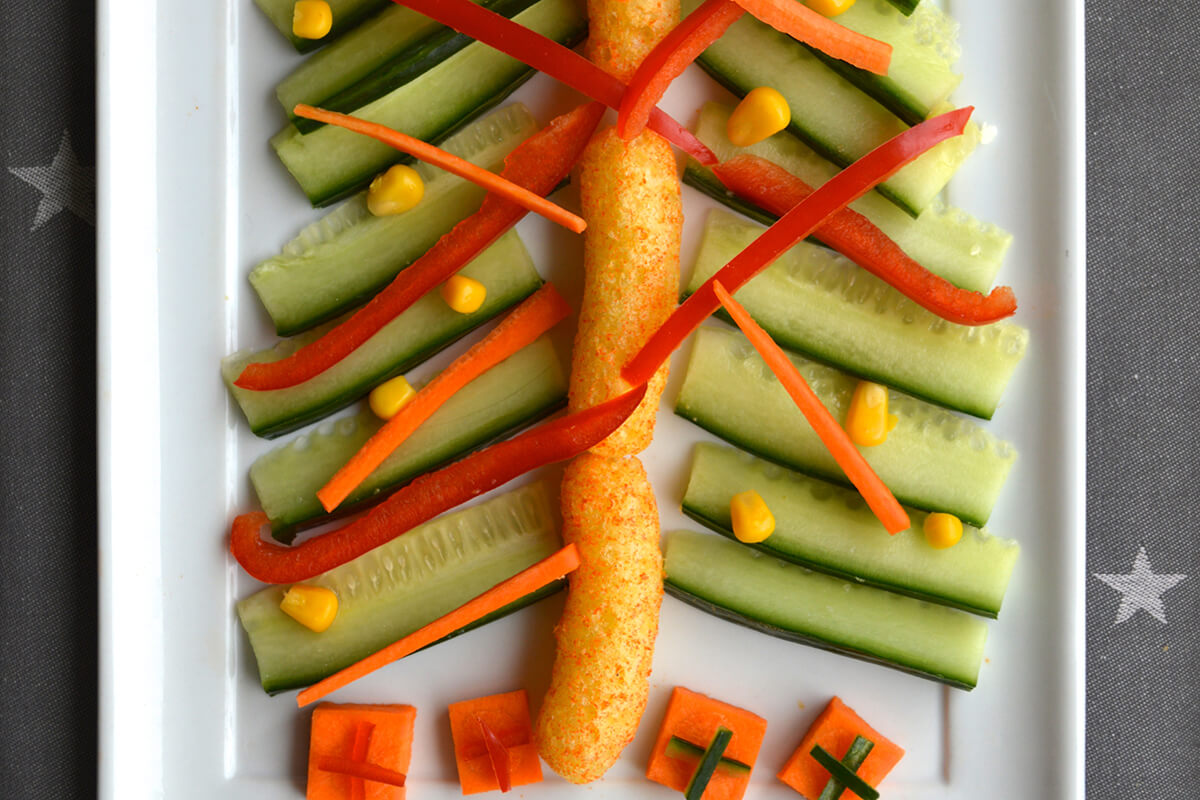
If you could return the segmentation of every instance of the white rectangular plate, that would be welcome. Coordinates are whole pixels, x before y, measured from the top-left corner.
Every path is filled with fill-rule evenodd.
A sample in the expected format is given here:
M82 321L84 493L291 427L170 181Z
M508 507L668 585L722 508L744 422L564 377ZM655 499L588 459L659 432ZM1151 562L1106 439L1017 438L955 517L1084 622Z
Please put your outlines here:
M248 0L183 3L126 0L100 3L100 262L101 680L101 796L107 798L289 798L302 796L308 714L295 709L294 695L264 696L232 606L254 587L226 555L226 536L232 515L254 504L245 469L268 446L252 437L218 379L218 360L233 349L268 344L271 331L245 279L246 271L315 216L265 143L282 121L270 88L298 59ZM993 623L978 690L966 694L885 669L769 638L706 616L668 597L664 603L649 706L637 737L602 783L582 791L548 773L546 783L516 792L525 797L677 797L640 776L671 686L683 684L753 710L771 722L748 797L796 797L772 776L830 694L838 694L909 751L885 785L888 799L1082 798L1083 691L1083 194L1082 2L954 0L951 10L962 24L964 82L956 97L977 105L976 119L997 125L1000 136L973 156L949 189L950 201L1016 234L1002 276L1023 301L1018 319L1033 330L1033 346L990 428L1016 443L1022 455L991 522L992 530L1020 539L1023 551L1001 622ZM413 798L458 798L445 709L450 701L525 686L536 704L548 681L559 598L392 666L335 695L337 701L407 702L419 708L410 789ZM678 511L690 443L706 436L669 413L682 369L677 356L655 443L644 456L659 497L664 530L692 526ZM541 270L577 300L580 241L533 217L519 227ZM687 123L703 99L723 94L695 69L670 91L664 105ZM518 93L542 121L578 100L541 75ZM709 201L685 188L685 271Z

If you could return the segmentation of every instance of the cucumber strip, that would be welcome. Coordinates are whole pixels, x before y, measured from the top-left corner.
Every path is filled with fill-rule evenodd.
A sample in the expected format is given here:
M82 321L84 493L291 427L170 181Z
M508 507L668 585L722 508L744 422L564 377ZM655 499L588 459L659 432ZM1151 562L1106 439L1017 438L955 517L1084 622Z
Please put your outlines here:
M685 800L700 800L713 776L732 737L732 730L719 726L710 743L703 753L699 763L688 782L684 792Z
M400 50L390 59L359 80L322 99L320 105L329 110L344 113L351 113L386 95L425 73L431 65L444 62L476 40L440 25L422 39L410 43L408 47ZM498 14L511 18L532 6L538 0L492 0L487 5ZM311 119L292 117L292 124L302 134L308 134L322 127L325 123Z
M1012 235L989 223L983 223L960 209L948 207L937 200L919 216L913 218L873 191L855 201L850 208L866 217L914 259L930 270L965 289L986 292L993 283L1012 240ZM813 187L822 185L838 172L838 167L823 158L789 132L782 132L748 148L736 148L728 139L725 132L731 109L721 103L709 102L701 110L696 128L697 137L723 162L743 152L760 156L784 168ZM684 174L684 181L734 209L764 224L773 224L777 217L732 195L708 169L690 160Z
M735 493L755 489L775 516L776 529L766 540L751 546L765 553L822 572L993 618L997 617L1019 553L1019 544L964 524L963 538L953 547L939 551L928 544L922 532L926 513L908 508L913 527L893 536L885 536L879 523L857 492L788 470L729 447L710 443L697 444L682 505L682 512L713 530L734 540L729 505Z
M890 386L926 400L989 420L1028 346L1029 331L1008 320L981 327L953 324L917 305L887 283L834 252L803 241L738 290L738 300L781 346ZM707 218L697 258L685 295L694 292L764 231L761 225L715 209Z
M566 397L566 376L552 343L544 336L483 374L452 396L351 493L338 511L345 514L385 498L387 494L417 476L483 446L564 406ZM315 494L384 423L367 409L355 415L331 423L268 452L254 462L249 473L261 506L271 521L274 537L289 544L299 527L319 523L329 519Z
M838 794L838 788L848 789L855 795L864 800L879 800L879 792L854 773L854 769L843 763L819 745L814 745L810 753L813 758L832 775L830 782L835 784L834 797ZM854 742L867 741L862 736L857 736Z
M705 749L677 736L672 736L668 741L664 753L667 757L677 759L699 759L704 755ZM750 773L751 767L739 761L721 755L717 765L717 770L732 775L746 775Z
M326 36L319 40L307 39L295 36L292 30L295 0L255 0L256 4L283 36L288 39L298 52L305 53L325 45L353 28L361 21L388 4L388 0L326 0L331 7L333 22L332 28Z
M549 488L543 481L500 495L484 503L440 517L416 528L346 564L307 581L336 591L340 603L333 625L319 634L301 626L278 608L287 586L271 586L241 601L236 608L255 655L263 688L270 693L309 685L353 663L441 617L500 582L554 553L561 545Z
M415 166L425 183L424 197L416 207L402 214L377 217L368 212L365 193L361 193L304 229L276 255L256 265L248 277L281 336L290 336L328 320L368 300L462 220L479 209L486 191L476 184L420 162ZM446 150L486 169L499 170L505 156L540 127L523 104L511 104L472 123L442 143Z
M473 42L442 62L431 57L424 72L387 94L359 108L352 109L355 115L396 129L426 141L439 141L507 96L534 72L526 65L479 42ZM308 134L302 134L290 124L271 139L272 147L315 206L326 205L364 187L374 175L396 162L410 163L413 159L376 140L327 124ZM540 0L513 18L516 22L563 44L574 45L586 34L586 18L575 0Z
M860 735L856 735L848 750L839 763L853 773L859 769L874 746L873 742ZM824 787L817 800L839 800L847 786L838 781L835 777L831 777ZM818 749L820 745L814 745L813 754Z
M914 125L926 119L933 109L944 103L963 78L952 69L960 54L957 40L958 24L933 4L925 5L908 17L880 0L870 2L858 2L835 17L838 24L869 37L889 43L893 48L887 74L882 76L855 67L810 47L810 51L830 68L877 101L907 124Z
M903 121L824 64L802 44L745 14L696 60L715 79L740 97L760 86L773 86L787 99L791 112L790 129L823 157L843 167L908 128ZM876 188L914 218L927 208L980 140L979 127L969 123L964 134L936 145ZM683 0L683 13L689 13L700 5L701 0Z
M667 535L664 558L666 592L704 611L773 636L830 650L968 690L976 685L987 635L987 624L978 617L864 585L850 583L773 558L722 537L688 531L673 531Z
M222 360L222 376L256 435L272 438L332 413L366 395L374 386L413 367L479 325L533 293L542 283L529 255L515 231L509 231L459 272L483 283L488 291L484 304L473 314L461 314L450 309L434 291L424 296L339 363L304 383L281 390L250 391L232 385L248 363L279 360L324 333L324 327L279 343L273 348L255 353L238 352Z
M893 6L906 16L910 15L919 7L921 0L886 0Z
M676 405L676 413L740 447L779 464L831 482L848 485L845 475L779 382L744 337L738 332L704 327L698 333ZM864 457L901 502L924 510L949 512L978 527L985 523L1016 457L1014 449L979 426L942 409L893 391L889 393L889 408L899 419L883 444L861 449ZM836 418L843 419L858 379L795 355L791 358L814 392Z

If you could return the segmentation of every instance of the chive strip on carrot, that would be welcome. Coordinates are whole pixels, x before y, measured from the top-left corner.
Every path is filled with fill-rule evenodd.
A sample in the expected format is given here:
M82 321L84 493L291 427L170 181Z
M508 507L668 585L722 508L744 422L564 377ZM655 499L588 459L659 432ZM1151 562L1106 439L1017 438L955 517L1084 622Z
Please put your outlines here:
M366 762L371 736L375 726L372 722L360 721L355 725L355 736L352 748L352 761L360 763ZM350 782L350 800L365 800L365 784L361 778L352 776Z
M511 757L509 751L500 740L496 733L477 714L474 718L486 747L489 759L496 776L501 793L508 792L512 788L511 769Z
M831 773L832 779L841 784L863 800L879 800L879 792L868 784L853 771L819 745L814 745L811 752L812 757L823 767Z
M507 54L571 87L611 108L618 109L625 91L625 84L576 52L499 14L469 0L393 0ZM716 156L688 129L660 109L655 108L650 112L649 127L705 166L712 166L718 163Z
M248 364L235 382L238 387L257 391L279 389L301 384L337 364L432 289L436 288L526 215L525 209L499 196L488 193L480 209L454 227L368 303L343 322L285 358L273 362ZM591 102L558 117L513 150L506 158L501 175L535 192L548 195L570 172L605 112L603 105Z
M298 707L304 707L396 660L400 659L563 577L579 567L579 554L574 544L569 544L557 552L493 587L451 612L373 654L301 691L297 697Z
M484 338L459 357L413 397L397 414L387 421L317 493L326 511L331 512L425 421L452 396L470 382L532 342L567 316L571 309L553 284L548 283L527 299Z
M399 787L404 787L406 783L406 775L377 765L360 762L350 759L332 756L324 756L319 759L317 768L323 771L346 775L352 778Z
M416 158L474 183L550 220L576 233L582 233L586 227L585 220L522 186L426 142L383 125L357 117L298 103L294 109L295 115L329 124L368 136Z
M719 301L747 337L795 402L836 461L890 534L895 534L910 527L909 518L894 496L866 461L838 422L815 395L796 367L779 347L738 302L732 298L718 280L712 287Z
M860 34L794 0L736 0L740 6L762 22L830 56L879 75L887 75L893 48L890 44Z
M933 118L902 132L847 167L790 210L706 282L683 303L623 368L622 375L631 386L646 383L662 363L720 305L712 290L713 281L719 280L731 291L735 291L801 240L808 236L835 212L860 197L938 143L961 134L972 112L973 107L965 107Z
M704 4L691 13L664 37L642 61L627 87L621 99L617 126L620 136L627 141L639 135L649 122L651 114L671 83L711 44L717 40L731 25L745 13L744 9L732 0L707 0Z
M874 748L874 743L860 735L856 736L839 763L852 773L857 773L866 758ZM831 775L817 800L840 800L847 786ZM817 749L825 749L815 744L810 754L814 756Z
M704 752L685 790L685 800L700 800L706 789L734 733L728 727L719 727L710 743Z
M948 321L964 325L983 325L998 321L1014 314L1018 305L1011 287L997 286L987 295L962 289L930 271L913 259L895 242L866 217L849 208L842 208L827 219L814 232L815 237L889 284L917 304ZM785 214L812 194L814 189L776 163L751 155L740 155L713 168L717 177L734 193L778 216Z

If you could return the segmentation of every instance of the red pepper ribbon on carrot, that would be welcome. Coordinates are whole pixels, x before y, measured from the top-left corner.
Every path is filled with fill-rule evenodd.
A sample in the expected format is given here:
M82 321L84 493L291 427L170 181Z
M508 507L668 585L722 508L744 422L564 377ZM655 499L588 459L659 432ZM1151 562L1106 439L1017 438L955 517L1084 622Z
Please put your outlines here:
M500 196L488 193L478 211L455 226L366 305L324 335L280 361L248 364L234 383L243 389L260 390L282 389L305 382L337 364L425 294L449 278L524 216L526 209ZM548 194L568 175L605 112L603 106L592 102L561 116L512 150L500 175L538 194Z
M239 515L232 525L230 546L233 556L250 576L266 583L298 583L348 562L444 512L536 468L572 458L606 438L628 418L646 393L644 384L597 406L542 424L510 440L500 442L441 469L417 478L359 519L291 547L263 540L260 529L269 521L263 511Z
M316 494L327 511L332 511L429 417L462 387L527 345L569 315L571 309L553 284L548 283L527 299L484 338L457 359L424 387L360 448Z
M797 243L808 236L831 215L870 190L923 153L942 141L961 134L973 110L967 107L930 119L904 131L876 148L844 169L791 209L679 306L622 370L622 375L632 386L645 383L686 337L720 306L712 287L717 279L731 291L735 291Z
M365 763L351 759L333 756L322 756L317 763L317 768L321 770L349 776L360 781L370 781L398 787L404 787L406 783L406 775L374 764Z
M474 718L478 726L483 740L501 792L507 792L512 788L511 773L511 755L498 736L477 714Z
M889 237L866 217L848 208L842 208L827 218L813 233L815 237L889 284L910 299L943 319L962 325L981 325L996 322L1015 313L1017 306L1015 295L1009 286L996 287L987 295L962 289L930 271L909 256ZM783 168L767 160L751 155L740 155L713 168L714 173L733 193L781 217L810 196L814 189Z
M370 741L375 725L367 721L359 721L356 725L351 757L352 761L361 764L365 762L368 754ZM350 776L350 800L365 800L365 787L364 780L359 776Z
M468 0L393 0L449 27L499 50L614 109L619 109L626 87L622 82L574 51L497 13ZM719 160L691 131L659 109L655 108L649 114L649 127L702 164L708 166L715 165Z
M301 691L297 698L298 707L303 707L320 700L329 694L370 673L427 646L501 608L565 576L579 566L579 554L574 544L569 544L557 552L488 590L451 612L378 651Z
M713 283L713 290L720 303L747 337L794 401L822 442L890 535L910 528L909 517L894 496L857 449L845 431L808 385L796 367L781 349L740 304L730 296L719 280Z

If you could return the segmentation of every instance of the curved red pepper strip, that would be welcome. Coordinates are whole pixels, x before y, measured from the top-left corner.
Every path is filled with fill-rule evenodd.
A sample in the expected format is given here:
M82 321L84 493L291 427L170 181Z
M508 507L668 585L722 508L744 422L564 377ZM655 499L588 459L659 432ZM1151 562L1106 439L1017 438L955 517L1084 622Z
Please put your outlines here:
M692 12L665 36L643 60L629 83L621 100L617 126L619 135L626 141L637 137L648 123L652 112L670 85L707 47L718 39L746 11L732 0L707 0L704 4Z
M497 13L467 0L393 0L449 27L499 50L614 109L619 108L626 86L619 80L574 51ZM654 108L649 117L649 127L705 166L717 165L718 159L693 133L660 109Z
M305 382L338 363L433 288L441 284L528 213L525 208L493 194L487 194L479 211L460 222L367 304L324 335L279 361L248 364L234 383L241 388L261 391L286 388ZM508 154L500 175L541 195L549 194L570 172L604 114L604 106L591 102L559 117Z
M905 165L940 142L961 134L974 108L967 107L932 118L897 135L847 167L794 207L706 282L680 306L650 338L622 370L622 377L632 385L645 383L686 337L720 306L713 289L714 281L719 280L730 292L734 292L790 248L809 235L827 218L889 177Z
M588 409L543 424L512 439L500 442L439 470L419 477L361 518L342 527L289 547L266 541L259 534L268 520L263 511L241 515L233 522L230 545L232 554L249 575L263 582L276 584L300 582L342 565L446 511L538 467L568 459L596 445L618 428L639 404L647 388L643 385L618 397Z
M886 75L889 69L893 48L891 44L861 34L793 0L737 0L738 4L760 21L832 57L879 75Z
M827 219L814 231L814 236L887 283L915 302L943 319L962 325L981 325L995 322L1016 313L1017 303L1013 290L1006 286L996 287L988 295L959 288L945 279L931 272L906 254L900 247L866 217L848 208L842 208ZM782 216L814 193L807 184L780 166L752 155L741 155L712 169L722 182L736 194L778 216Z
M511 757L508 749L501 741L498 736L479 716L475 715L475 719L486 747L489 759L496 777L499 788L502 793L510 791L512 787L511 776Z
M377 765L335 756L323 756L318 759L317 766L318 770L346 775L354 779L384 784L403 788L406 784L406 775Z

